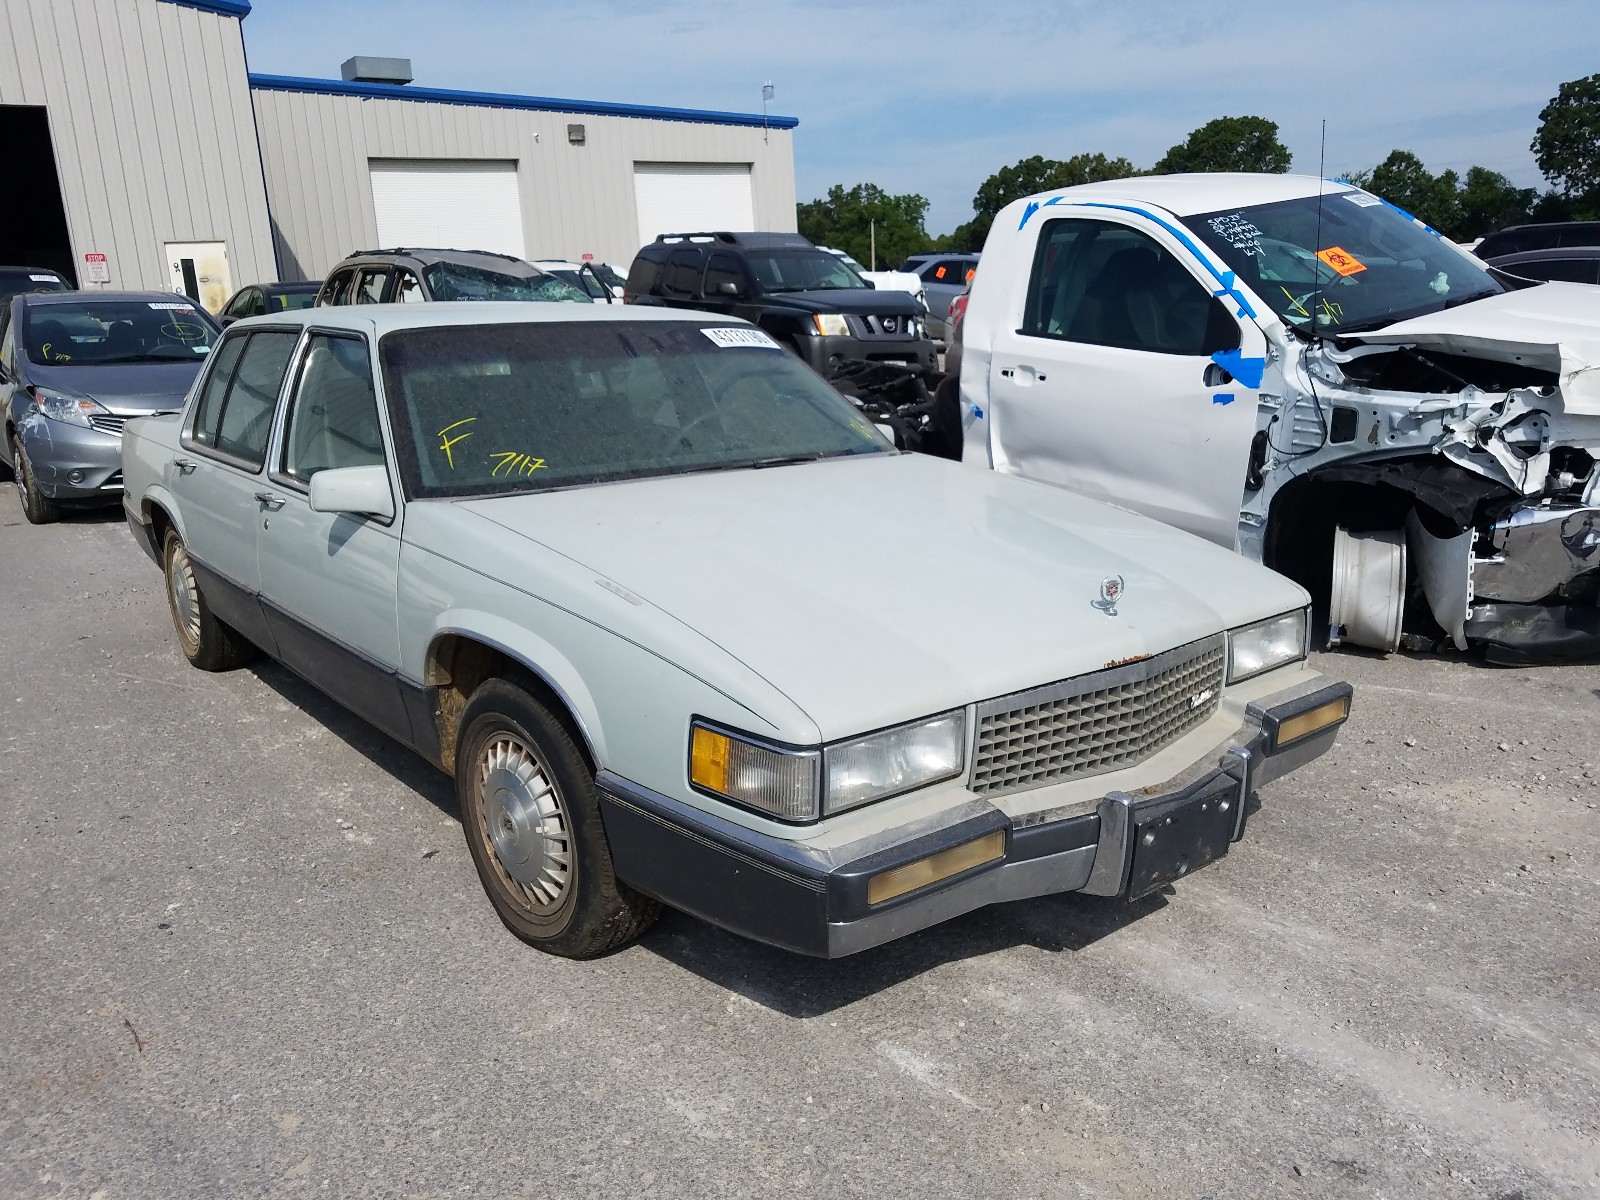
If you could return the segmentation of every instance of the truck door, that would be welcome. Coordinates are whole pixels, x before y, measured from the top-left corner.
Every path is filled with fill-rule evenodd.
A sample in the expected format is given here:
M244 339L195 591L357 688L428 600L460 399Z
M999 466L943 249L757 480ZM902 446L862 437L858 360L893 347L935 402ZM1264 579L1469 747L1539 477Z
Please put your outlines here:
M1021 314L1010 311L995 332L988 385L991 452L996 469L1064 486L1091 497L1115 502L1233 549L1249 451L1256 424L1256 394L1211 357L1233 351L1247 359L1243 374L1250 378L1265 352L1264 335L1213 294L1218 285L1203 281L1189 253L1156 227L1146 231L1117 221L1064 216L1041 222Z

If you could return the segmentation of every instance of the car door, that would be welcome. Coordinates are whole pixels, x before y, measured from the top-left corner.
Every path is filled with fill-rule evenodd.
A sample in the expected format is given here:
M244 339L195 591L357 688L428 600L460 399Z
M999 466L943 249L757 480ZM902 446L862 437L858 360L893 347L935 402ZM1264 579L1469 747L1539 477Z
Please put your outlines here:
M396 594L401 529L399 515L391 519L316 512L310 508L310 480L322 469L386 464L368 340L359 334L311 329L307 337L273 450L268 509L263 515L258 540L262 605L283 663L382 729L405 741L410 730L395 674L399 661Z
M701 283L703 254L697 247L683 247L673 251L668 260L662 273L661 284L661 294L665 303L670 306L680 308L704 308L698 294Z
M1226 546L1234 547L1250 444L1255 432L1257 393L1210 357L1215 353L1238 352L1247 382L1258 385L1266 340L1253 322L1241 322L1199 277L1192 256L1157 227L1148 231L1118 221L1064 217L1041 223L1025 294L1013 288L1010 311L995 331L989 378L991 456L997 468L1121 504Z
M283 381L299 335L298 330L269 328L226 334L212 353L205 378L185 419L179 452L168 465L164 480L177 501L186 545L203 594L216 616L255 643L271 650L273 642L258 601L260 582L256 545L258 527L266 510L264 469L268 444Z

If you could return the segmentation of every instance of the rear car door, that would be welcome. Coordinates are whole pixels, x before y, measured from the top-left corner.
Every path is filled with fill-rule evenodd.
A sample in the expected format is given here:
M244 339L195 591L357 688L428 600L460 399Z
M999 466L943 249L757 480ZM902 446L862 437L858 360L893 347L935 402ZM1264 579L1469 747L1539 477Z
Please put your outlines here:
M230 333L219 342L185 424L179 452L166 469L166 485L176 497L188 552L207 602L220 619L257 644L270 649L274 645L258 601L260 578L256 545L258 527L266 512L264 467L274 416L286 371L299 337L299 330L270 328Z
M309 482L321 470L355 466L387 465L368 341L361 334L313 329L308 334L273 450L268 504L258 538L262 605L283 663L391 735L409 740L409 728L395 674L399 661L396 595L401 527L398 500L394 519L317 512L310 509Z
M673 251L668 259L661 276L661 294L666 304L680 308L704 308L698 293L701 285L703 254L699 249L692 247L683 247Z
M1266 340L1254 322L1241 322L1197 275L1198 263L1162 231L1109 220L1064 217L1040 223L1025 292L1016 287L995 333L988 378L990 451L996 469L1069 487L1090 497L1115 502L1228 547L1234 547L1250 444L1256 427L1257 394L1211 358L1233 350L1252 362L1239 369L1258 385Z

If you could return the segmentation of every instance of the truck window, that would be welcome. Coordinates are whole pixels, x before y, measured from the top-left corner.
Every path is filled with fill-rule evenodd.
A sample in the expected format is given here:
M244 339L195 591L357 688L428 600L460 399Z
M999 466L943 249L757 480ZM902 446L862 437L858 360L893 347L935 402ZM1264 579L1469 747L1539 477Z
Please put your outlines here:
M1138 230L1108 222L1066 218L1047 222L1041 232L1029 285L1022 334L1164 354L1203 355L1239 346L1239 328L1229 313L1172 253Z
M688 295L696 295L701 279L701 253L694 249L681 249L674 252L670 257L664 281L664 285L667 290Z

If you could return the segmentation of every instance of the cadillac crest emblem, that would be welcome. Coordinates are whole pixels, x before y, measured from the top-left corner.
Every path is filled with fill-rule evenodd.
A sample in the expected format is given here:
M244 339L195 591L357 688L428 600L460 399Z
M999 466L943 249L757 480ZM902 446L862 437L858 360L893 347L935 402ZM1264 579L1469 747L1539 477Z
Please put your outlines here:
M1099 599L1091 602L1093 607L1111 617L1117 616L1116 605L1124 590L1124 579L1119 575L1105 578L1101 583Z

